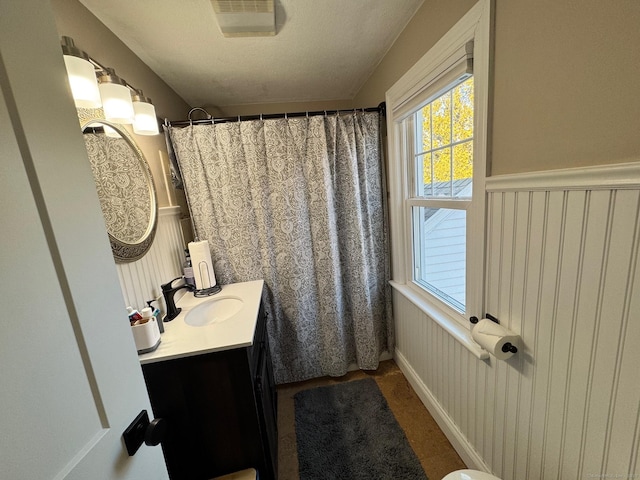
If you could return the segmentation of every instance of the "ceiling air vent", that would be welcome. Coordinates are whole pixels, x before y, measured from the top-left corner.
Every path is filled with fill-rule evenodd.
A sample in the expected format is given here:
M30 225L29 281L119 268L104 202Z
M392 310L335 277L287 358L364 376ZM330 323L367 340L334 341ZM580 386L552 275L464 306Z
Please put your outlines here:
M272 36L276 34L275 13L274 0L211 0L221 32L226 37Z

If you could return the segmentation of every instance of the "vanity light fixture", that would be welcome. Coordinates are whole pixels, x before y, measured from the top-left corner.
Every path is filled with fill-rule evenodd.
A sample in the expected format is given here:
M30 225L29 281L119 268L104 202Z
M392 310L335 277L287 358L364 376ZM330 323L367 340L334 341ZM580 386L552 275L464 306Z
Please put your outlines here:
M159 134L158 122L154 106L149 98L145 97L142 91L133 87L115 73L114 69L103 66L92 58L86 53L76 47L72 38L63 36L62 41L63 54L75 104L77 108L103 108L105 120L120 124L133 124L133 132L140 135L155 135Z
M134 133L141 135L155 135L159 134L159 129L155 111L155 109L150 98L144 96L143 91L138 89L133 96L133 102L134 116L133 129Z
M103 104L103 109L106 120L116 123L123 124L129 124L133 123L134 115L131 93L125 81L116 75L114 69L107 68L98 75L98 82L100 94Z
M72 92L76 107L81 108L97 108L101 107L101 99L95 72L95 68L88 55L83 51L76 47L72 38L63 35L62 40L62 47L65 64Z

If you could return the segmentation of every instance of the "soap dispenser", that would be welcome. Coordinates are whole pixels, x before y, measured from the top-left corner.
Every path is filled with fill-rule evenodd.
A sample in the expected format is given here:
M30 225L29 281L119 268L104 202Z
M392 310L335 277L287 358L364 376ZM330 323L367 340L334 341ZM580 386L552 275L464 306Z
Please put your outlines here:
M153 308L152 303L156 300L154 299L146 301L147 307L151 309L152 311L152 316L156 319L160 333L164 333L164 327L160 314L160 310L157 308Z

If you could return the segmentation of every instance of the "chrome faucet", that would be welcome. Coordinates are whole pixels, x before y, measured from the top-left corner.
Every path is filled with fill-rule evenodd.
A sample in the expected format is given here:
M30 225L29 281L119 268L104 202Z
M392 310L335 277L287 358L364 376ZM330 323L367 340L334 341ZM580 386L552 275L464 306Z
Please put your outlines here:
M190 291L194 290L192 286L186 283L182 285L176 287L172 287L173 282L184 277L177 277L167 283L161 285L162 292L165 302L167 312L166 315L163 319L164 322L168 322L174 319L178 316L182 309L175 306L174 296L176 292L184 288L189 289Z

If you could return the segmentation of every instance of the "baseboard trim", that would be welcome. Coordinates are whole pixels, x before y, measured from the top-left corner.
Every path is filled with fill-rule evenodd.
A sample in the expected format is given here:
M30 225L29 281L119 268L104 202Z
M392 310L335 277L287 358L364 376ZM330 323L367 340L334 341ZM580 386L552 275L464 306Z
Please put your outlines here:
M469 468L489 472L491 471L480 455L473 447L439 403L409 363L402 353L397 350L395 352L395 359L396 363L420 398L423 403L463 461Z

